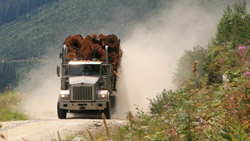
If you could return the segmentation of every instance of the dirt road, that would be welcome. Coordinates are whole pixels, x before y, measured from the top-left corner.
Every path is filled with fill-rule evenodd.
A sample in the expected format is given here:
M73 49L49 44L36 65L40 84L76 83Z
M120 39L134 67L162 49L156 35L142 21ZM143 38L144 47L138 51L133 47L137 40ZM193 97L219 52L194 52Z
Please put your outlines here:
M61 137L64 141L67 137L74 135L87 135L86 128L89 129L92 134L105 131L103 123L104 122L100 119L67 119L63 120L55 119L41 119L37 120L17 121L4 122L0 122L3 126L3 127L0 131L0 133L4 134L6 137L7 141L24 141L22 140L29 141L41 141L58 140L57 130L58 131L59 131ZM110 119L112 120L107 120L108 127L115 128L126 124L126 120L122 120Z

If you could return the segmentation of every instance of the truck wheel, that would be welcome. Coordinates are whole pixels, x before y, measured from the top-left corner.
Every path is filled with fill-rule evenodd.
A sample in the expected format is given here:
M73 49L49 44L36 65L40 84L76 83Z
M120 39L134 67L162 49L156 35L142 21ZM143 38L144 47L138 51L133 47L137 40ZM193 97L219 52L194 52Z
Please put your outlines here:
M111 115L111 109L110 102L107 102L107 106L104 110L105 117L108 119L110 119Z
M59 103L58 101L57 108L57 114L59 119L65 119L66 118L66 114L67 114L66 110L60 109L59 104Z

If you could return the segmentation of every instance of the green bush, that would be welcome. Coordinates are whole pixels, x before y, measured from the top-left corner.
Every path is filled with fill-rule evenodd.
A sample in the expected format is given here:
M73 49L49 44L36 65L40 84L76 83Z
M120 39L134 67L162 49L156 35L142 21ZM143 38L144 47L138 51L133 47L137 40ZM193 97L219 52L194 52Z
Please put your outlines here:
M174 74L174 77L173 82L179 87L184 85L186 81L187 81L193 78L192 68L193 66L194 61L198 61L198 67L197 76L199 79L203 77L204 77L205 73L204 69L206 62L205 58L207 51L208 50L198 45L193 47L193 50L189 50L185 51L183 56L178 60L177 68Z

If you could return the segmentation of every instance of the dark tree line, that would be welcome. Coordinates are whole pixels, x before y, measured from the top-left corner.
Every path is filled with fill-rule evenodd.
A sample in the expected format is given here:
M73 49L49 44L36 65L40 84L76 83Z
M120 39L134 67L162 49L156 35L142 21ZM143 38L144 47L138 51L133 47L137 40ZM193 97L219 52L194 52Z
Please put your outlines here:
M6 90L11 90L17 85L18 77L16 73L16 69L17 65L16 63L9 63L5 62L0 64L0 92L2 92Z
M33 68L34 64L38 63L38 61L34 60L21 60L19 61L4 61L0 62L0 94L5 91L11 91L16 88L20 80L24 80L28 72Z
M53 0L0 0L0 26L5 23L6 23L10 22L14 20L20 16L21 16L31 11L32 10L37 8Z

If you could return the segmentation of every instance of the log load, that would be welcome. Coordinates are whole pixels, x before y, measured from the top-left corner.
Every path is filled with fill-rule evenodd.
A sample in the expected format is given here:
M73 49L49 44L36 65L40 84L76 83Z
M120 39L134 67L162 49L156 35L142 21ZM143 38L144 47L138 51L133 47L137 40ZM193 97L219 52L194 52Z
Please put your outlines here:
M65 40L64 44L68 46L68 50L67 59L71 60L75 59L76 60L93 60L93 59L101 61L106 61L106 55L105 46L109 46L108 51L108 62L114 66L114 70L117 71L118 67L119 68L122 55L122 51L120 47L120 41L117 36L113 34L109 35L99 34L98 36L95 34L90 34L92 35L88 35L84 38L80 35L74 35L68 36Z

